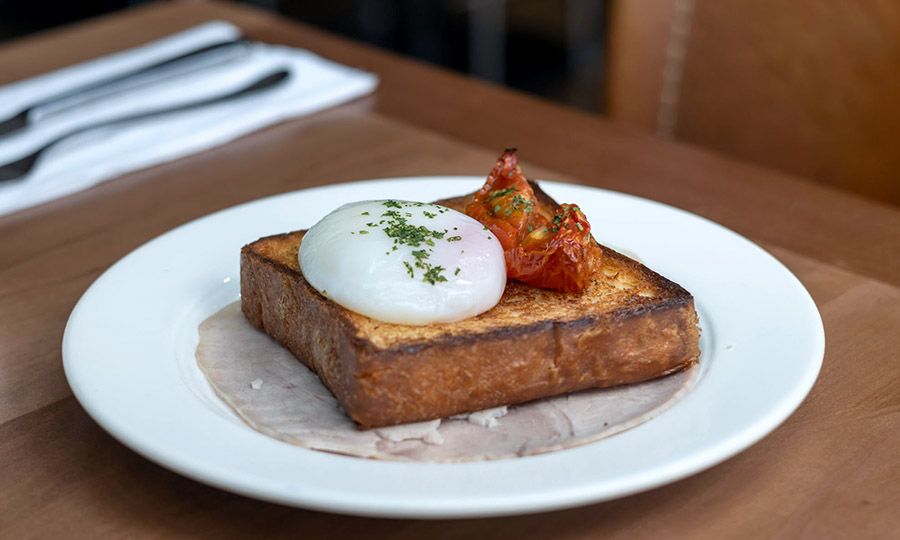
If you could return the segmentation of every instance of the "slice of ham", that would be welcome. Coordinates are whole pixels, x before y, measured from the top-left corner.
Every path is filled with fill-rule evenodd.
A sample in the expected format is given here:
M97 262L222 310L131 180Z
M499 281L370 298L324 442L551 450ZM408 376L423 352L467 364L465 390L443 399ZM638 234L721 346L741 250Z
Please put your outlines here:
M248 323L236 301L204 321L199 328L200 339L196 354L199 366L216 392L253 429L280 440L305 448L374 459L443 462L503 459L553 451L588 443L619 433L656 417L687 394L699 378L699 367L644 383L578 392L446 419L370 430L360 430L341 410L336 400L315 375L285 349Z

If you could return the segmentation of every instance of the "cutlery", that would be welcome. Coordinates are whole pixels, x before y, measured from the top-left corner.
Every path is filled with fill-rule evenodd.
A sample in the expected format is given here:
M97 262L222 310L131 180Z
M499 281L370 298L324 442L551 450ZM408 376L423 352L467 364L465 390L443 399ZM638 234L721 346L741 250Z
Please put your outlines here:
M6 120L0 121L0 138L14 133L59 110L69 108L72 101L84 102L132 88L149 79L160 80L193 71L199 63L201 68L220 63L244 54L249 50L249 41L242 39L237 39L214 44L113 77L78 87L44 99L26 107ZM78 101L79 97L86 98Z
M252 84L234 92L211 98L204 99L167 108L163 108L84 126L64 134L47 143L32 153L17 160L0 166L0 182L12 181L26 176L34 167L41 155L46 151L62 141L78 134L99 128L135 122L159 116L168 115L221 103L239 98L265 90L280 84L290 76L289 71L281 70L269 74L259 79Z

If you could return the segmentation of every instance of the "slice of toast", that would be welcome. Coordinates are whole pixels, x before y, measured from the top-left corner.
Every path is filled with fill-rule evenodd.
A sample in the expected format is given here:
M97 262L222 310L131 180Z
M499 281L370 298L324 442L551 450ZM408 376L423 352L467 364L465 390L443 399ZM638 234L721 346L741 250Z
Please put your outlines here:
M603 246L603 266L594 284L582 293L557 292L510 280L498 305L483 314L459 322L412 326L384 323L346 309L319 294L302 276L297 257L304 230L262 238L241 249L241 309L249 321L281 344L318 375L348 415L364 429L434 419L580 390L644 381L685 369L697 362L699 355L699 329L692 296L686 290L633 260ZM463 212L471 195L437 202ZM555 201L536 188L539 202L555 209Z

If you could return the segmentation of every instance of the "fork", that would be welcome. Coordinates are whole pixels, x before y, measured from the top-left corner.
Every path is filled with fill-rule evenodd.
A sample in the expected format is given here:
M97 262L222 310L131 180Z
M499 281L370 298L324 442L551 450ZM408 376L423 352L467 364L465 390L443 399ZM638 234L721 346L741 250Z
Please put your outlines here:
M275 86L287 79L290 74L285 70L281 70L269 74L259 79L252 84L239 90L219 96L170 107L122 117L81 127L64 134L49 142L30 154L19 159L0 166L0 183L20 179L28 175L35 166L43 153L64 140L79 134L99 128L135 122L159 116L163 116L222 103L259 92Z
M63 109L68 108L66 104L76 99L94 96L94 100L107 94L132 88L146 79L155 77L159 79L176 76L190 71L203 61L210 65L245 55L249 52L250 42L244 39L237 39L217 43L117 76L75 88L54 96L48 97L29 105L13 115L0 122L0 137L13 134L29 126L45 114L45 110Z

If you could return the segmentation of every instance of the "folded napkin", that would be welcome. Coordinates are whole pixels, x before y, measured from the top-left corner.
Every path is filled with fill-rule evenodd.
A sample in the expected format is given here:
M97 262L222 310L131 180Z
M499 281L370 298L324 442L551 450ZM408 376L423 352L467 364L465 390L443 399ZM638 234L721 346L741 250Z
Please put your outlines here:
M327 108L372 92L377 84L376 75L331 62L302 49L252 43L243 54L227 61L111 95L49 114L24 130L0 138L0 165L16 160L75 129L108 120L228 94L248 86L268 74L284 69L291 74L285 81L264 91L218 104L121 125L98 128L67 138L44 153L31 173L22 179L0 183L0 216L74 193L116 176L218 146L267 125ZM150 44L22 81L0 88L0 121L35 102L96 81L100 81L210 45L241 36L238 28L226 22L211 22Z

